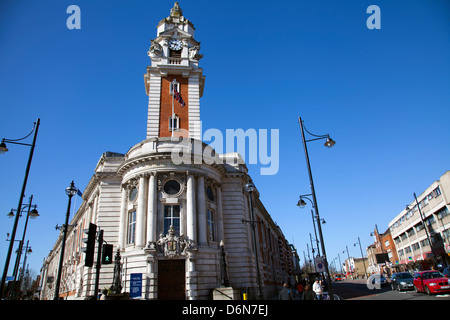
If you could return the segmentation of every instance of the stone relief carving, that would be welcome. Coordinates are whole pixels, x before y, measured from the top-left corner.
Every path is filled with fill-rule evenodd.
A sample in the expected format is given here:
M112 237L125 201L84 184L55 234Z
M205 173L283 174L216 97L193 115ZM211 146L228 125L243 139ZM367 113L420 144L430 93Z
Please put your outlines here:
M161 233L159 239L156 243L159 253L163 253L165 257L171 258L175 258L181 255L185 255L186 251L192 244L192 242L184 237L183 235L179 236L179 237L175 235L175 231L172 225L169 229L167 235L163 237Z
M159 43L155 42L152 39L151 44L151 45L149 49L148 54L151 58L157 58L162 56L163 48L162 50L162 46Z
M200 48L200 46L193 46L189 48L189 59L196 60L200 60L203 56L203 54L199 54Z

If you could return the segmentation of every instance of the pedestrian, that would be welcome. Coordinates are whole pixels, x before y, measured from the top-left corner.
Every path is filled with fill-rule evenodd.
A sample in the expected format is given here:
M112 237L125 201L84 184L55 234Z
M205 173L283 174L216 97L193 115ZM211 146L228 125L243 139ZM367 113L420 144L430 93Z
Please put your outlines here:
M279 300L293 300L293 296L292 292L287 283L284 283L283 288L280 292L279 295Z
M322 300L322 294L323 292L321 284L320 285L319 280L318 277L313 285L313 288L312 288L316 295L318 300Z
M316 300L317 298L316 294L312 290L310 285L308 284L306 284L304 288L303 294L302 296L302 300Z
M304 288L303 284L301 283L303 282L299 282L297 285L297 289L299 296L300 300L301 300Z

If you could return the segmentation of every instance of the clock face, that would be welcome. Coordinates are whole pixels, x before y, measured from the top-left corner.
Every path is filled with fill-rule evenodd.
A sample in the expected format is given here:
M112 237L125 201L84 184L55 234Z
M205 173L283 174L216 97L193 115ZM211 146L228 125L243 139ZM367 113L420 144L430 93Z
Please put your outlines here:
M180 40L171 40L169 43L169 48L172 50L178 51L179 50L182 48L182 44Z

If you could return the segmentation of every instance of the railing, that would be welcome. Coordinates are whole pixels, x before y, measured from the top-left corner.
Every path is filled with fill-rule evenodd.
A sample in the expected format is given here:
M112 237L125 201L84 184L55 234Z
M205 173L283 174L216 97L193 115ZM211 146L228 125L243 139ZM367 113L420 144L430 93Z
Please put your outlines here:
M169 58L169 64L180 65L181 65L182 61L182 58Z

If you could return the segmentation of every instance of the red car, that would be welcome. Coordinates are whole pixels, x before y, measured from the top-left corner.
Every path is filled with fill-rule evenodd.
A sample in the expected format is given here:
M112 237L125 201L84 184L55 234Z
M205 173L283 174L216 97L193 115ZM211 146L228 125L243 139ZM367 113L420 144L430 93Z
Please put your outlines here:
M416 292L425 292L429 295L444 292L450 292L450 287L449 278L445 277L442 273L434 270L429 270L427 271L415 272L413 282Z

